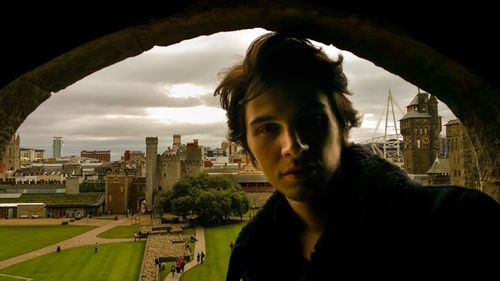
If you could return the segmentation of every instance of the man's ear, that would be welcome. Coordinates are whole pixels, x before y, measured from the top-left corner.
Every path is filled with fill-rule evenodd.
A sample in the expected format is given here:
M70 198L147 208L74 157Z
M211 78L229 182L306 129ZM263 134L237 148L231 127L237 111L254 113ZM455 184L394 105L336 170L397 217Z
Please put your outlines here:
M350 131L346 130L341 134L341 144L344 146L349 146L349 132Z

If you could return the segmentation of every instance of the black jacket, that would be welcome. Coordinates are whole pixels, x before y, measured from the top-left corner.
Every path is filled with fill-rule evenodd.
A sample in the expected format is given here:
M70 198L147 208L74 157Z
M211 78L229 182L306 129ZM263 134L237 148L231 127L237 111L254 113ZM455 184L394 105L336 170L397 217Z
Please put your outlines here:
M341 160L341 169L332 182L318 197L317 202L329 210L329 220L328 227L318 241L310 262L302 257L298 237L302 225L281 193L275 192L264 206L242 230L237 240L230 259L227 281L247 280L357 280L363 277L406 280L417 276L426 279L439 275L447 280L453 275L463 277L467 274L474 274L474 281L480 275L492 271L498 277L496 270L499 264L499 242L500 205L490 197L479 191L454 186L440 187L423 187L412 181L397 167L359 147L354 145L343 149Z

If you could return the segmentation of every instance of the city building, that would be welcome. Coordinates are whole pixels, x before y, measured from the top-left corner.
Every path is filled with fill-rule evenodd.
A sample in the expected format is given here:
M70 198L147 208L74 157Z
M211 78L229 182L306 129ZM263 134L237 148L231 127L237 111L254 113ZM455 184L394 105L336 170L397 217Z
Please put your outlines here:
M110 150L103 151L99 151L95 150L91 151L84 150L80 152L81 156L82 157L83 157L95 159L99 160L102 163L106 163L111 161L111 155Z
M89 215L96 215L101 214L104 210L104 200L105 196L103 190L99 191L92 190L88 191L81 191L81 184L85 182L84 169L86 167L79 164L48 164L36 165L34 164L28 167L18 169L15 173L15 181L3 183L0 187L0 218L27 218L50 217L73 217L77 218Z
M236 153L237 153L237 144L233 142L229 142L228 140L225 140L221 142L221 150L225 152L227 156L230 156Z
M476 154L466 129L458 119L450 120L446 125L445 123L449 158L450 178L450 183L456 185L464 186L470 188L479 189L480 185Z
M57 159L61 159L63 156L63 142L62 137L53 137L52 150L52 157Z
M46 159L46 155L45 150L36 149L28 148L20 148L20 160L22 161L33 162L42 161Z
M144 152L140 151L133 151L127 150L124 152L124 156L122 156L121 160L124 161L143 161L145 160L145 156Z
M20 184L57 183L65 183L67 177L77 175L83 175L83 169L82 165L78 164L42 164L40 165L31 165L27 167L23 168L17 169L14 175L16 184Z
M133 161L143 161L145 160L145 156L144 152L140 151L131 151L130 154L130 160Z
M407 108L407 112L400 120L401 133L403 136L403 147L404 169L410 177L417 179L419 177L424 176L434 162L439 153L440 147L441 118L438 114L437 100L435 96L419 91Z

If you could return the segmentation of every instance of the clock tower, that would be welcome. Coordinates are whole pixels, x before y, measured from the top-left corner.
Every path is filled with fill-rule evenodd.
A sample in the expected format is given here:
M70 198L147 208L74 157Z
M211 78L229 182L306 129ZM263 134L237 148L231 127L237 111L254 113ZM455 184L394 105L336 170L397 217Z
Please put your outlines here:
M401 133L403 136L403 147L404 169L408 174L425 174L432 165L439 152L439 135L441 131L441 118L438 114L437 103L436 97L423 92L419 90L417 94L407 107L407 112L400 121Z

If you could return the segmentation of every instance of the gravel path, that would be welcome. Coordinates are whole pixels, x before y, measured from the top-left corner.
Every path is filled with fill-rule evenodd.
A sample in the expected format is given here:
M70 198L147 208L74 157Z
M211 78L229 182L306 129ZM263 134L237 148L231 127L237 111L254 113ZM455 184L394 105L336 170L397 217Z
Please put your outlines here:
M204 228L202 227L197 226L196 229L196 236L197 242L196 240L195 245L194 258L188 263L185 266L184 272L188 271L188 270L197 265L197 262L196 257L197 253L201 253L202 251L206 254L207 254L205 246ZM170 281L179 280L182 273L178 274L179 273L175 273L173 277L171 273L169 273L164 280L165 281ZM170 271L169 267L165 270Z

